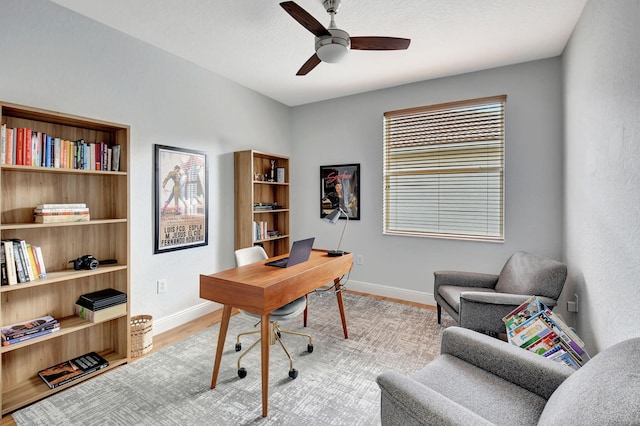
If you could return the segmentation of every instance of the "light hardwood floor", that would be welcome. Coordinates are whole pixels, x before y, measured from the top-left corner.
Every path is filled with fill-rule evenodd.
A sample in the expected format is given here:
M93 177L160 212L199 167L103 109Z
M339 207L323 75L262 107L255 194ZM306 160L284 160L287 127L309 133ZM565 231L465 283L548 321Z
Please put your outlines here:
M190 322L153 337L153 349L147 355L189 337L214 325L221 321L222 313L222 309L220 309ZM380 300L384 300L408 305L431 310L436 310L434 306L404 301L396 299L352 291L346 291L346 293L355 294ZM5 415L0 421L0 426L17 426L11 415ZM131 362L135 362L142 358L134 358ZM236 314L238 310L233 310L232 315ZM348 309L347 311L347 321L348 319Z

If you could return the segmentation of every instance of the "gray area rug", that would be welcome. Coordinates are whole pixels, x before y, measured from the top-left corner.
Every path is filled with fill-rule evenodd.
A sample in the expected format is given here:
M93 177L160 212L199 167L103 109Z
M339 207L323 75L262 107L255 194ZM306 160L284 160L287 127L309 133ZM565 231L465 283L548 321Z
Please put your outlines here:
M255 320L241 314L231 318L216 390L210 388L219 324L196 335L114 370L98 376L13 413L17 425L254 425L380 425L380 393L374 377L388 369L413 373L439 354L441 332L454 321L443 314L443 326L437 324L435 311L344 293L349 339L344 340L336 299L333 293L311 293L309 301L309 323L306 329L302 327L302 316L282 323L281 328L312 333L315 351L306 353L307 339L284 334L283 340L294 357L294 367L300 372L296 380L288 378L288 360L278 345L271 347L269 403L269 417L261 417L261 380L259 347L244 358L243 364L248 370L247 378L240 379L237 374L237 354L234 349L236 333L253 329ZM246 337L242 348L247 348L254 337Z

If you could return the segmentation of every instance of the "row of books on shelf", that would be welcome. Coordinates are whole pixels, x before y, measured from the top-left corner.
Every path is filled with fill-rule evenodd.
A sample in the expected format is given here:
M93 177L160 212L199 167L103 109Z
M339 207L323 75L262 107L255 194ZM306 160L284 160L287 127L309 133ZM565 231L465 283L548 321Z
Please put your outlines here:
M265 221L254 221L254 241L257 241L277 237L282 235L279 231L272 230L268 230L268 223Z
M559 314L555 314L537 298L533 296L503 318L506 329L508 341L513 344L527 350L543 356L554 361L563 363L574 369L578 369L591 358L584 348L584 343L578 336L564 321Z
M12 239L10 240L2 240L2 246L0 250L0 259L1 285L13 285L37 280L46 277L46 267L40 246L34 246L21 239Z
M100 142L86 142L82 139L73 141L39 132L30 128L12 128L2 123L0 130L0 163L10 165L22 165L40 167L91 170L118 171L120 160L120 145L110 145Z
M40 204L35 207L33 211L34 218L34 222L39 223L53 223L76 222L90 221L90 213L89 209L85 203L77 203L57 204L53 203L51 204Z

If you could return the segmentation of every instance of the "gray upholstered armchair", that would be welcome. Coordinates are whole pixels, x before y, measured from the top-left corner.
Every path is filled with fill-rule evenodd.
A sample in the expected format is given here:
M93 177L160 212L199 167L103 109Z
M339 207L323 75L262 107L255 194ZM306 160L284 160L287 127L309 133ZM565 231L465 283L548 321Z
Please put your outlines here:
M437 303L437 319L440 324L442 307L452 316L461 327L467 328L484 332L503 333L505 329L502 318L533 295L538 296L545 305L552 309L556 304L566 280L567 272L566 265L555 260L524 252L517 252L509 258L499 275L453 271L435 271L434 296Z
M637 371L640 360L640 337L624 341L610 347L595 356L577 371L541 356L488 336L458 327L450 327L444 330L440 356L410 377L396 372L384 372L376 378L381 391L381 420L383 426L460 425L637 425L640 411L640 377Z

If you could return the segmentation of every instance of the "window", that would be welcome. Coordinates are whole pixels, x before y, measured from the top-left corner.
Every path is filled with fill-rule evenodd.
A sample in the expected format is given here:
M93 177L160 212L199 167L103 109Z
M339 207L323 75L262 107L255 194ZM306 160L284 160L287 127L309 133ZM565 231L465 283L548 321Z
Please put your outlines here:
M499 241L504 241L503 217L504 213L504 110L506 95L386 112L384 118L384 234L439 237Z

